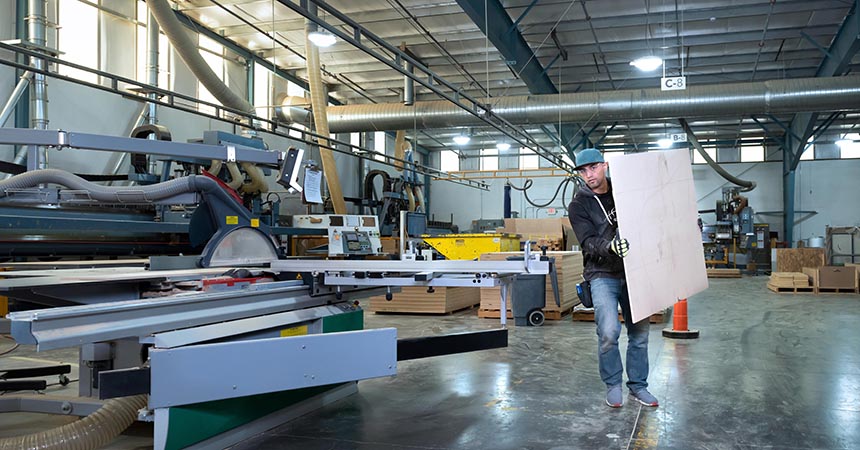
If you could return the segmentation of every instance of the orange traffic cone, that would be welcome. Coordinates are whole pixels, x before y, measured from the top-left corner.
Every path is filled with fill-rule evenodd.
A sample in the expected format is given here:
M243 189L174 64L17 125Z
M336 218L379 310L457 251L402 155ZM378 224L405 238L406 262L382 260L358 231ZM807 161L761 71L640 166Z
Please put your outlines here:
M661 331L664 337L680 339L691 339L699 337L699 330L689 330L688 326L687 303L686 299L682 299L677 301L673 309L673 328L665 328Z

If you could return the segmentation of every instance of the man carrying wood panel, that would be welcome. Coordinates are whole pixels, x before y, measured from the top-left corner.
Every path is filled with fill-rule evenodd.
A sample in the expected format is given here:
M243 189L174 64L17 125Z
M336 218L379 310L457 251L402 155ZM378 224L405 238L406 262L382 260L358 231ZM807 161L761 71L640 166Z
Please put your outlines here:
M649 321L647 317L637 323L633 323L625 275L623 258L629 251L629 242L617 235L618 225L611 181L606 175L608 164L599 150L591 148L580 151L576 158L576 169L587 185L578 192L569 206L569 219L582 248L584 259L584 288L590 289L599 344L599 370L602 380L607 385L606 404L615 409L623 405L622 380L623 368L618 343L621 327L617 312L620 305L624 317L628 335L628 345L626 359L628 386L631 398L646 406L657 407L659 402L648 390L647 378L649 370L648 353Z

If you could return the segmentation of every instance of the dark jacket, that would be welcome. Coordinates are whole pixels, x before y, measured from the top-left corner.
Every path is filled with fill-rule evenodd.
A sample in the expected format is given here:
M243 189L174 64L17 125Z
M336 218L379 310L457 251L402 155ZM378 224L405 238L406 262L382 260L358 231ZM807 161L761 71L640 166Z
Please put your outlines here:
M587 280L598 278L624 278L624 267L622 258L610 251L610 242L615 238L617 229L617 221L614 211L614 202L612 198L611 180L608 193L599 195L604 207L612 220L608 220L597 199L598 195L586 186L581 188L568 207L568 214L570 222L582 249L584 258L584 266L583 277Z

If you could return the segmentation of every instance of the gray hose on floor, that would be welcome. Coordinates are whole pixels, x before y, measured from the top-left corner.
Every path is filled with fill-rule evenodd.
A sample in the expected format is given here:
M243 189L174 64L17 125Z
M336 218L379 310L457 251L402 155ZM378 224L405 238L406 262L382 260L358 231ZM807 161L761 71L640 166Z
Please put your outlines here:
M0 439L0 450L87 450L100 448L109 443L133 423L138 416L138 410L147 407L147 395L136 396L109 400L99 410L80 420L51 430L22 436L17 436Z

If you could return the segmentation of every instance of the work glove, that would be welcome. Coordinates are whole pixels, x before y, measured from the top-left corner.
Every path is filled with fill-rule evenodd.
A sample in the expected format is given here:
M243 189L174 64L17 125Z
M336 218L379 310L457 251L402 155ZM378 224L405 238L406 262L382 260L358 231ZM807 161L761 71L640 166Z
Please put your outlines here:
M623 258L627 256L629 252L629 243L627 239L622 239L616 238L611 241L609 247L610 251Z

